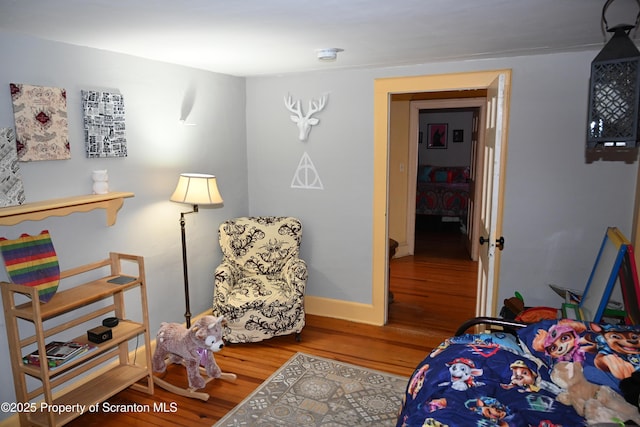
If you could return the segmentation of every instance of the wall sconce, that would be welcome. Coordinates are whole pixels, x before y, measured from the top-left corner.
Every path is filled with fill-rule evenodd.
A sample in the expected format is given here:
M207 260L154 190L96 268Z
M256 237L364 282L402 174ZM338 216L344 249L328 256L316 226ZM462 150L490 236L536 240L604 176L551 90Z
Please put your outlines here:
M185 214L198 213L198 204L222 204L223 200L218 189L215 176L206 174L184 173L180 175L178 183L174 192L170 198L171 201L193 205L193 211L181 212L180 219L182 246L183 267L184 281L185 305L185 316L187 329L191 326L191 314L190 309L187 258L186 246L185 223Z
M640 85L640 52L628 36L631 30L637 26L640 19L640 11L634 25L624 24L618 25L610 29L605 17L606 10L614 0L607 0L603 8L601 22L603 30L613 33L612 37L602 50L591 63L590 91L589 96L587 131L587 147L599 149L611 147L618 148L635 148L638 144L639 133ZM640 0L636 1L640 8Z

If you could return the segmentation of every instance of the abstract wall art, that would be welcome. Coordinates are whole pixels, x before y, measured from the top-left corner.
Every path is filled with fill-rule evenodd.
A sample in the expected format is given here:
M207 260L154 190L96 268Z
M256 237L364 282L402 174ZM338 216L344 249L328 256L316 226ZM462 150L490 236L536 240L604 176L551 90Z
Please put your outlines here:
M4 207L20 205L25 202L25 198L22 179L19 170L19 164L17 154L15 133L12 128L0 128L0 207Z
M127 157L127 149L124 100L122 94L101 91L82 90L82 102L84 114L84 127L87 158Z

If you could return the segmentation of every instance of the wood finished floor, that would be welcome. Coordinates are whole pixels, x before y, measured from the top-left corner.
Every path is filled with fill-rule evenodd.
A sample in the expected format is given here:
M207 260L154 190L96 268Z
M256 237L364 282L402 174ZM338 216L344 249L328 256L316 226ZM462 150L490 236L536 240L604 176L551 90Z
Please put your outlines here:
M391 265L390 288L394 295L394 303L389 306L389 326L448 333L454 332L458 325L475 315L477 273L478 263L471 261L465 246L466 237L452 224L440 224L430 221L416 227L415 255L393 259Z
M136 403L150 406L151 412L96 413L83 415L68 425L80 427L93 426L210 426L239 403L294 354L299 351L408 377L419 362L445 338L452 335L458 325L474 315L477 264L470 261L465 251L462 234L419 229L415 255L391 260L391 288L396 300L390 305L388 326L380 327L309 315L301 343L296 343L292 336L280 337L258 343L229 345L214 356L223 371L237 374L238 378L235 383L218 380L211 381L204 390L212 396L207 402L179 397L157 387L153 396L129 389L122 391L110 399L109 403L115 405ZM183 366L170 366L165 379L177 385L186 386L186 377ZM159 402L175 406L176 412L164 412L153 411L154 404Z

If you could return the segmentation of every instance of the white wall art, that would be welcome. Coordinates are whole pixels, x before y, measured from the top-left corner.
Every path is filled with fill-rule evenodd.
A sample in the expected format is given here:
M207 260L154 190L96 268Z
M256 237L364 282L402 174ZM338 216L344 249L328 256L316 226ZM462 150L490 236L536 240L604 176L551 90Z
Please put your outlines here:
M291 188L306 189L316 189L323 190L324 188L319 175L312 161L308 154L304 151L296 170L291 184Z
M23 204L25 200L22 178L19 171L19 164L17 154L15 132L10 128L0 128L0 207L14 206Z
M298 137L300 141L307 141L308 139L311 128L319 123L319 119L312 116L325 108L328 96L329 95L324 95L318 100L311 99L309 102L309 106L306 114L303 114L300 99L294 102L291 96L284 96L284 102L287 109L296 115L290 115L291 120L297 125L299 133Z
M24 84L10 83L10 88L16 127L16 138L17 154L20 161L32 161L70 159L71 155L68 134L66 90L62 88L35 86Z
M82 90L82 102L83 106L86 149L88 158L127 157L127 146L125 130L125 112L123 96L117 93L98 91Z

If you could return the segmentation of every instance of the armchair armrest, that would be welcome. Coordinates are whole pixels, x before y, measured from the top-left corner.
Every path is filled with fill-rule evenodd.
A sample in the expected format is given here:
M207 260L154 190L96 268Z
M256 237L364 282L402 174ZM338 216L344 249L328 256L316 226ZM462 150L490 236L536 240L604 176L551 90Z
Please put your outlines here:
M306 284L308 276L308 269L305 261L299 258L292 258L285 263L282 272L286 281L292 285L294 291L303 296L305 291Z
M214 272L214 293L220 291L224 293L230 292L235 286L241 276L240 270L238 266L230 262L223 259L223 261L216 268Z

